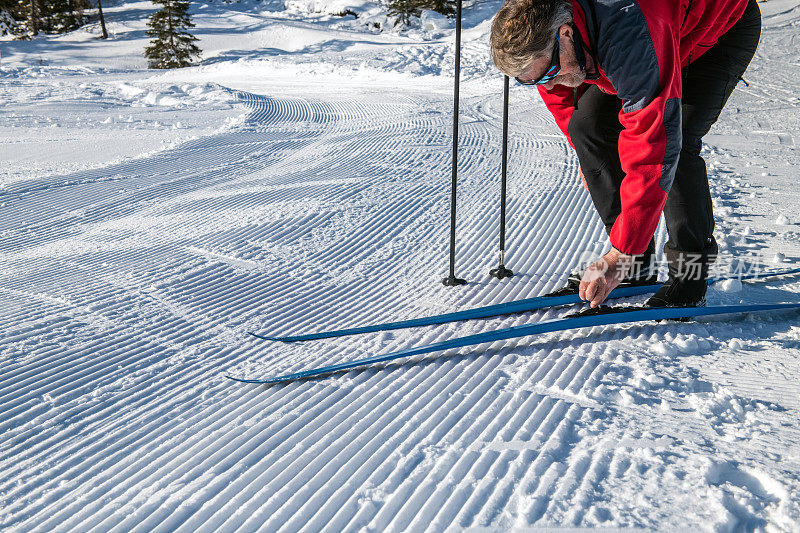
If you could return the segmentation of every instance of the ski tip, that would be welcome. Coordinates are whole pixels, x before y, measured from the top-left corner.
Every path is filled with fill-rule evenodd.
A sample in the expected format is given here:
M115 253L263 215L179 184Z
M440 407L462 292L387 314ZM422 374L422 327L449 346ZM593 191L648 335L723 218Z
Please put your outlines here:
M277 337L267 336L259 334L252 332L248 332L248 334L258 339L262 340L282 342L289 342L290 337Z
M760 271L749 273L741 273L738 275L735 273L717 277L711 277L708 281L709 285L728 279L738 279L742 281L755 281L775 277L788 276L800 274L800 267L791 267L793 268L773 270L767 269Z
M229 375L225 375L226 378L236 382L242 383L253 384L268 384L277 383L277 380L271 380L249 379L231 376Z

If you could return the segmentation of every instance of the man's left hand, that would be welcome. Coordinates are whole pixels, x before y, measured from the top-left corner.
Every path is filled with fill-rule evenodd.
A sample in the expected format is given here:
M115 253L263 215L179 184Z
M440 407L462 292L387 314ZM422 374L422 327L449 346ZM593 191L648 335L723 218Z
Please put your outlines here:
M592 308L599 306L618 285L629 271L633 263L633 256L623 254L613 248L607 254L586 269L579 287L579 297L590 302Z

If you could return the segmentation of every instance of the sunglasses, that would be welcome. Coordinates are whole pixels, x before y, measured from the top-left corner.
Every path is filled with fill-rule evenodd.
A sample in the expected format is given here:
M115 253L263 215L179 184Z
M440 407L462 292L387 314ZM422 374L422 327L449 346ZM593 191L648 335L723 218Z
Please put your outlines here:
M561 70L560 63L560 57L559 40L557 34L550 65L543 75L533 80L524 80L516 76L514 80L523 85L538 85L549 82L557 76Z

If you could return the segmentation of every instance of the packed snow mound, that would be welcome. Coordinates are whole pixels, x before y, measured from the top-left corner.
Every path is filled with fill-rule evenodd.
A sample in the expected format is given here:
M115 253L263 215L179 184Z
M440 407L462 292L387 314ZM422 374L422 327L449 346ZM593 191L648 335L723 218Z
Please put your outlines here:
M431 10L423 10L420 15L420 24L422 29L431 32L436 32L450 29L453 27L453 23L449 18L442 14Z
M90 69L68 69L57 67L15 68L10 67L0 73L2 96L13 104L6 107L0 126L0 136L9 141L0 143L0 188L24 181L36 180L51 176L56 179L70 173L138 158L149 157L194 139L220 132L241 124L246 113L233 91L217 84L206 82L162 83L149 80L125 81L107 80ZM88 129L97 135L91 136L84 134Z
M339 16L351 15L357 18L366 15L375 14L379 12L384 12L385 8L381 6L378 2L367 0L285 0L285 7L287 12L296 14L313 15L321 14Z
M197 106L209 103L233 103L237 100L233 92L217 84L210 83L202 84L188 84L174 85L158 90L139 86L129 83L120 82L115 85L120 98L129 102L134 105L153 105L175 107L184 107Z

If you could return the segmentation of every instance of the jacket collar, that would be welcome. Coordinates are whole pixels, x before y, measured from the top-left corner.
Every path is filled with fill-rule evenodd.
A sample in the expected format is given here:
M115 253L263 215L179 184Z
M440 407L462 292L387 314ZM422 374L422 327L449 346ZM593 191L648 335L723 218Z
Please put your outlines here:
M599 29L593 0L572 0L573 12L573 28L576 34L575 42L577 59L582 68L585 68L586 61L585 54L588 53L592 58L594 62L594 72L587 74L587 80L595 80L600 76L601 68L598 60L597 51L597 40Z

